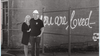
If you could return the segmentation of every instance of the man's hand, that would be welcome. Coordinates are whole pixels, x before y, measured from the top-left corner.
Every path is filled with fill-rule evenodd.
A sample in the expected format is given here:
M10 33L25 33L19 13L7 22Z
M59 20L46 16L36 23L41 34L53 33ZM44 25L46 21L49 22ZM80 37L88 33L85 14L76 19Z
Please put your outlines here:
M30 29L26 32L30 32L32 30Z
M38 35L38 37L41 37L43 35Z

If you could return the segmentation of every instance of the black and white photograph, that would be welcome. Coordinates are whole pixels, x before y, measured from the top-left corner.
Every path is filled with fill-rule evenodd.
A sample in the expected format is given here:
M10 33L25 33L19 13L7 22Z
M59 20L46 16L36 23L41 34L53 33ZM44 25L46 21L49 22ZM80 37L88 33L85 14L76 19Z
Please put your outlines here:
M0 1L1 13L1 18L0 16L1 24L1 56L99 56L99 0L2 0Z

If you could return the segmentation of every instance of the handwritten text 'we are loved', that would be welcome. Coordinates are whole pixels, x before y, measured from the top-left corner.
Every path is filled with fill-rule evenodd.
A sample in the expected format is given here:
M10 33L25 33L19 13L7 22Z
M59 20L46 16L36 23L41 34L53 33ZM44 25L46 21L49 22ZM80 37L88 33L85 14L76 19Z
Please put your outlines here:
M70 28L73 29L74 29L78 26L87 26L88 28L92 28L91 24L92 26L92 24L96 24L96 22L90 22L91 17L92 13L92 11L90 11L89 16L86 18L81 18L83 17L79 18L76 18L78 19L74 18L75 16L75 12L76 14L75 10L73 10L70 18ZM45 25L50 26L51 26L55 24L55 25L60 26L61 25L65 25L67 27L65 29L67 30L69 26L68 21L66 17L67 16L56 16L55 18L47 16L44 16L43 20L44 22L44 26L47 26Z

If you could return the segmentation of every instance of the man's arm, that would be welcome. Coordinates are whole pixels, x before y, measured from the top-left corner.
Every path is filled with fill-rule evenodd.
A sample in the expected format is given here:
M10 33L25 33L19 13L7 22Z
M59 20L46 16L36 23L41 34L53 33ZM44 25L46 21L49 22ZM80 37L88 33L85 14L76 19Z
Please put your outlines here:
M43 33L44 29L44 27L42 27L41 30L40 36L39 34L38 37L41 37Z

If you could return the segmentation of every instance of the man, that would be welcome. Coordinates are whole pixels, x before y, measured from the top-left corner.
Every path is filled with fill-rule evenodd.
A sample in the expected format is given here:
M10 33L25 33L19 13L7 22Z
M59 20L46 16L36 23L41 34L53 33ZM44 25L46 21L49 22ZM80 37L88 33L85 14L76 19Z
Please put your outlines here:
M30 21L30 26L31 30L30 35L30 39L31 49L32 47L31 51L31 55L34 56L35 56L35 52L36 54L36 56L39 56L39 52L40 44L39 46L40 42L41 36L43 32L43 28L44 30L43 26L44 28L43 21L39 19L39 12L36 10L34 10L33 13L33 17ZM35 48L36 45L36 50Z

